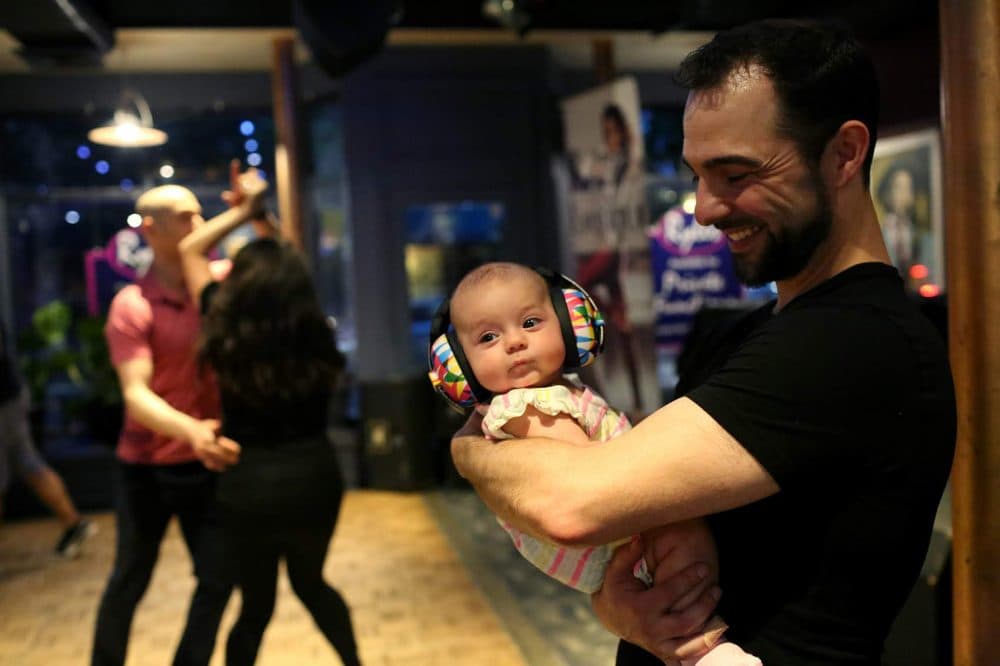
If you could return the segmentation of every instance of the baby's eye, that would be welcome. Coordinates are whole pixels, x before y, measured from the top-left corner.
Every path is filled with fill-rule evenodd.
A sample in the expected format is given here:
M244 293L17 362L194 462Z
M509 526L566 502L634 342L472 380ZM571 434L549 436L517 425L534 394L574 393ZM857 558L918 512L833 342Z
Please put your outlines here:
M529 317L524 321L523 326L525 328L532 328L540 323L540 318L536 317Z
M492 332L488 332L480 336L479 341L481 343L486 343L491 342L497 338L496 334Z
M748 172L744 173L734 174L727 176L727 181L732 184L733 183L737 183L745 179L749 174Z

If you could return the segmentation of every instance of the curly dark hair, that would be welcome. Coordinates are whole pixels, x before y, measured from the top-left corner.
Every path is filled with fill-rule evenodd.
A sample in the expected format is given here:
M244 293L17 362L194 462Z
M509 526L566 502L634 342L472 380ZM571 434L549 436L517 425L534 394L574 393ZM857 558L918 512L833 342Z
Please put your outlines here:
M215 369L221 389L248 405L263 407L275 400L288 401L300 400L319 390L329 390L344 366L344 358L336 347L334 333L320 307L309 271L300 253L288 244L269 239L260 239L247 244L236 256L229 276L220 285L203 319L199 353L200 361Z

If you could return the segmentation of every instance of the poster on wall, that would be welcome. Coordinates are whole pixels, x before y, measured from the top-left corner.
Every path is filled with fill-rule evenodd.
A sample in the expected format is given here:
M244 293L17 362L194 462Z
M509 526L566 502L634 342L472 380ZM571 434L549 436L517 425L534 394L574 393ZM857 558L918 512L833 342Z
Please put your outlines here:
M98 247L88 250L84 256L84 264L89 316L101 316L106 313L115 295L122 287L135 281L145 275L153 261L153 251L139 231L133 228L126 228L115 232L104 247ZM254 237L252 229L244 227L229 234L220 242L220 246L209 255L211 259L231 258Z
M565 133L565 145L570 157L570 170L566 235L574 263L566 268L594 298L603 312L607 326L604 354L584 376L612 405L636 417L650 413L661 405L654 346L653 280L651 275L648 230L650 221L646 203L643 143L640 130L640 107L637 83L631 78L625 78L572 97L561 102Z
M99 247L87 251L84 258L87 292L88 312L89 316L98 316L106 312L114 296L120 288L145 274L153 260L152 248L147 245L139 232L133 229L122 229L113 235L105 247Z
M675 182L654 183L649 184L650 206L656 217L649 234L654 294L655 326L655 343L659 352L675 357L679 354L690 330L696 313L704 306L721 307L739 307L748 295L736 276L724 234L713 226L702 226L694 220L694 192L686 192ZM680 201L668 207L656 206L659 201Z
M927 296L935 296L943 288L944 279L941 166L939 133L935 128L877 140L871 172L871 191L886 244L893 263L899 270L908 288Z

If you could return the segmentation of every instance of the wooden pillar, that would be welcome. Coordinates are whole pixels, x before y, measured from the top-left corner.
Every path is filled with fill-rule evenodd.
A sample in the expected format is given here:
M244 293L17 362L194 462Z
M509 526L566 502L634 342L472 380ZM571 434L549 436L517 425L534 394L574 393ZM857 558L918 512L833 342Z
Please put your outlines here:
M301 198L300 141L297 72L294 61L294 40L288 36L273 40L272 98L275 122L275 173L282 236L299 249L303 249L303 227Z
M613 41L609 38L592 39L592 57L595 76L596 81L599 85L611 82L614 78L615 74L614 49Z
M954 518L953 564L954 600L954 663L958 666L1000 665L1000 638L997 633L1000 604L1000 521L995 514L1000 510L1000 147L1000 0L939 0L940 20L942 95L943 161L950 350L959 407L958 447L952 479Z

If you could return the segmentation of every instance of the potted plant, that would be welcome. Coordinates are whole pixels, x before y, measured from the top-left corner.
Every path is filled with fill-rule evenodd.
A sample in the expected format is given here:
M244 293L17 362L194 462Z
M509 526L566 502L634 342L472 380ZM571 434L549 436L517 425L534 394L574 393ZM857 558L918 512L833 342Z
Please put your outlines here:
M52 380L64 377L68 379L79 389L79 393L65 403L66 412L72 418L85 424L88 431L99 442L112 444L122 422L122 401L115 371L111 365L103 335L103 319L90 317L79 318L74 328L72 314L68 305L58 299L37 308L32 317L32 325L19 336L19 349L22 373L32 395L31 425L34 437L41 444L44 435L46 391Z
M121 429L124 411L124 407L117 374L111 362L103 330L105 322L104 318L88 317L77 320L76 337L79 348L78 353L79 385L85 390L75 405L77 415L86 422L90 433L97 442L114 445Z

